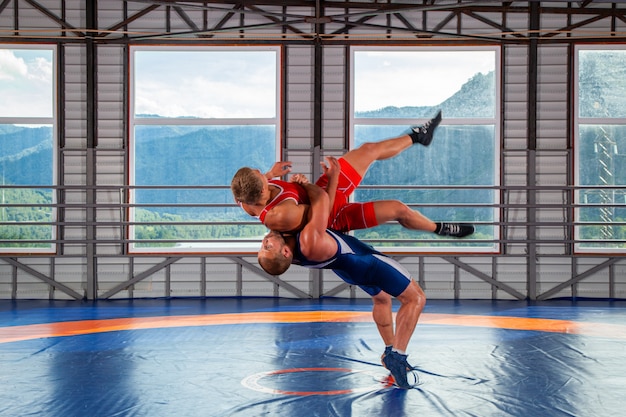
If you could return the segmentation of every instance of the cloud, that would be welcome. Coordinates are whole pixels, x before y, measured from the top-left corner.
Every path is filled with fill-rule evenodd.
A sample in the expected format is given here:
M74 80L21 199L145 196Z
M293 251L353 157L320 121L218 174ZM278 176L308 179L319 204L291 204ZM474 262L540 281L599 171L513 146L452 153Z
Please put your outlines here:
M276 108L275 54L256 51L207 51L171 50L140 50L135 52L135 113L140 114L156 114L169 117L191 116L209 118L275 117ZM355 100L356 110L373 110L388 106L433 106L441 103L459 90L463 84L478 72L486 73L495 69L495 51L462 50L446 51L437 50L419 51L394 50L381 52L368 50L355 52Z
M495 55L493 51L457 51L448 52L436 51L395 51L387 52L357 51L355 67L355 106L357 111L374 110L388 106L433 106L441 103L459 90L463 84L479 71L485 73L495 69Z
M42 57L38 57L33 60L28 66L28 70L27 77L31 82L35 81L44 83L49 85L52 79L53 73L52 62Z
M266 84L253 86L243 82L235 83L223 82L218 79L210 80L203 77L194 77L190 79L178 79L176 84L153 81L139 82L136 94L136 114L157 114L162 116L171 117L191 116L209 118L275 117L275 90Z
M35 50L28 50L23 57L19 55L21 50L0 49L0 97L0 116L7 117L51 117L53 106L53 67L50 49L39 53Z
M23 59L16 57L12 51L5 49L0 49L0 81L14 81L27 78L28 74L28 68Z
M168 117L190 116L208 118L244 118L248 117L263 118L276 116L276 60L273 54L261 54L243 55L239 53L200 53L186 52L178 53L140 51L136 56L135 77L135 114L156 114Z

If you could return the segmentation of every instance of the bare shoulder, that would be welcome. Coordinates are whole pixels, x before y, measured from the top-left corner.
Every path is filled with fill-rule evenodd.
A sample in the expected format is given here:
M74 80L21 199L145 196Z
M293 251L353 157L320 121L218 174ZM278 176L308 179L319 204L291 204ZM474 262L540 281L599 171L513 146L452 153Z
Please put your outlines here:
M336 241L324 230L321 234L319 231L305 227L300 235L300 252L310 261L322 262L331 259L336 253L338 248Z
M268 211L265 217L264 224L269 228L273 230L284 232L298 231L301 230L307 219L306 216L309 205L299 204L292 200L285 200Z

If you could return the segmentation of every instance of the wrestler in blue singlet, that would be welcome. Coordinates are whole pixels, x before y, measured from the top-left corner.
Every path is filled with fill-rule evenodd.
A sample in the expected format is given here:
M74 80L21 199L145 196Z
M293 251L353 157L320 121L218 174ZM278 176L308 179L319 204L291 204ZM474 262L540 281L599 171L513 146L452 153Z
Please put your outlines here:
M326 232L334 238L338 245L338 252L331 258L322 262L310 261L303 256L300 249L299 234L297 236L293 263L309 268L320 269L331 269L348 284L357 285L371 296L378 294L382 290L395 297L401 294L408 286L411 281L410 273L396 261L371 247L352 236L326 229Z

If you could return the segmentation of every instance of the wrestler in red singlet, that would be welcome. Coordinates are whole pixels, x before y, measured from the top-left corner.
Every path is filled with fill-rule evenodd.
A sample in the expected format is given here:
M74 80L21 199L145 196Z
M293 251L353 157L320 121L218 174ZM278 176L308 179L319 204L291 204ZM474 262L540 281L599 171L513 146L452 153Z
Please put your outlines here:
M309 204L309 200L308 195L304 189L299 184L276 179L269 179L268 184L276 186L280 190L273 200L266 205L258 216L259 220L265 225L265 218L268 212L274 207L280 203L289 199L293 200L298 204Z
M337 190L328 223L328 228L344 232L351 230L370 228L377 225L373 202L359 203L349 203L349 197L363 179L350 164L341 157L339 161L341 167ZM272 179L267 182L279 188L280 192L263 210L258 217L263 224L268 211L283 201L290 199L294 200L297 204L309 204L308 196L302 187L298 184ZM324 173L315 184L326 190L328 178Z

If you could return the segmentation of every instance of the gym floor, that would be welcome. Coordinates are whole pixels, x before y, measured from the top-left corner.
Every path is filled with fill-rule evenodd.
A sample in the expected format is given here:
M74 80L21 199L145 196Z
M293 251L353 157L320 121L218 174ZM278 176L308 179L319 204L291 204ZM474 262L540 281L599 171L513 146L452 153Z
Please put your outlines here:
M0 416L98 417L103 416L394 416L623 416L626 381L626 300L478 301L429 300L409 346L409 362L417 368L418 386L406 391L389 385L388 373L379 362L384 347L371 318L371 300L326 299L308 300L265 298L184 298L96 301L0 301Z

